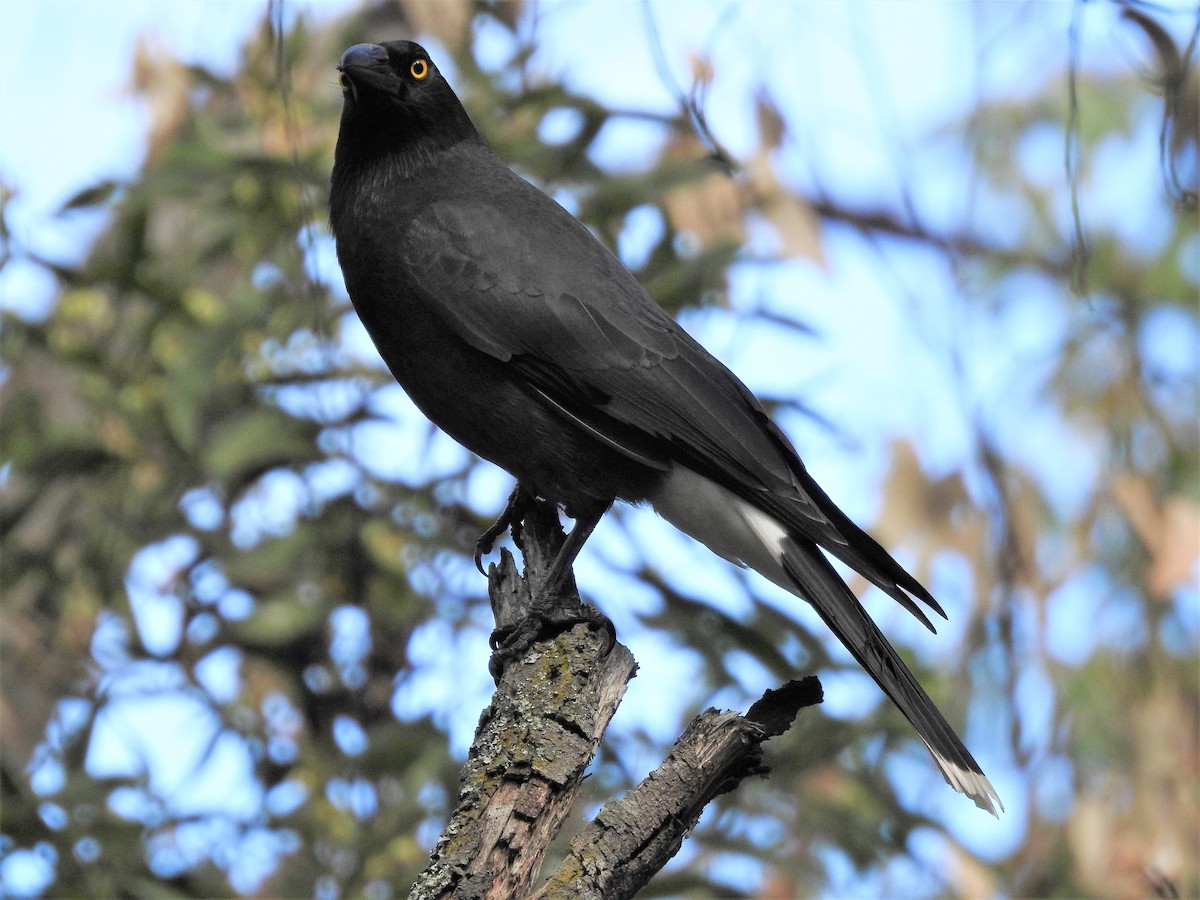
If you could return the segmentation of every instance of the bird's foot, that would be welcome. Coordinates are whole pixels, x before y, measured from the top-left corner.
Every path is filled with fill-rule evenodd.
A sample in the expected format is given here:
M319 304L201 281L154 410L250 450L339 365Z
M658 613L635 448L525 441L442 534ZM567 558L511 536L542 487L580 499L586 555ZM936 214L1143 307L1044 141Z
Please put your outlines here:
M606 640L603 655L607 655L616 644L615 628L609 618L592 606L580 605L570 609L555 606L545 607L535 606L530 609L527 615L514 625L495 629L490 636L489 642L493 651L489 664L489 671L498 682L506 666L511 662L521 659L535 643L553 638L582 623L592 630L603 630Z
M482 574L486 574L482 564L482 558L491 552L497 539L501 537L506 531L511 529L515 541L519 540L522 523L533 502L533 498L518 482L510 495L500 515L481 535L475 544L474 560L477 570Z

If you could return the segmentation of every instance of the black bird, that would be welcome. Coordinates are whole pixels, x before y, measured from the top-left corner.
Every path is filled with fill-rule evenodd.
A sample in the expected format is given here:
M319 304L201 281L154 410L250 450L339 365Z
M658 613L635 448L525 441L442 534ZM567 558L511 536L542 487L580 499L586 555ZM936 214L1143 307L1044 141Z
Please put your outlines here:
M655 303L618 259L557 203L509 169L487 146L444 77L418 43L399 41L351 46L339 62L344 101L331 184L331 224L350 299L391 372L426 416L464 446L515 475L520 491L557 503L576 523L552 571L561 576L603 513L617 500L649 503L662 517L727 559L750 567L808 602L914 726L950 785L994 815L1001 800L980 767L821 551L853 567L934 630L916 600L946 616L929 592L840 510L812 478L789 441L746 387ZM513 518L511 514L481 538L480 553Z

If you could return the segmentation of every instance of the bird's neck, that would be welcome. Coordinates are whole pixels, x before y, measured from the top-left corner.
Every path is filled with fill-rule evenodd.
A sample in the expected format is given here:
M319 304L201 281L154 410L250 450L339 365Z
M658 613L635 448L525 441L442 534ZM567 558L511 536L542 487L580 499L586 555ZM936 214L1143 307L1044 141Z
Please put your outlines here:
M330 205L331 224L336 234L354 221L353 211L376 206L385 199L391 215L406 216L407 204L430 199L419 192L406 189L413 180L470 155L491 152L482 138L471 125L471 133L450 141L426 135L417 140L389 140L377 133L359 138L343 127L337 144L331 180Z
M384 177L388 179L408 179L423 173L459 144L482 144L483 140L461 107L458 115L440 122L433 129L424 123L393 115L383 120L379 118L365 119L343 117L335 152L334 180L338 179L340 173L346 177Z

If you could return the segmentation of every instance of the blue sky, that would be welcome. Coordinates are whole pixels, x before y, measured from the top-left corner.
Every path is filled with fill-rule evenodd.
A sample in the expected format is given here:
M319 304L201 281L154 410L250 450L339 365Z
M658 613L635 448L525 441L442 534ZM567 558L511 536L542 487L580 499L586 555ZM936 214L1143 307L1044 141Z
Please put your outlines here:
M753 92L761 80L796 129L778 155L779 175L789 184L873 206L909 202L929 227L951 227L965 218L1002 237L1013 225L962 191L973 179L957 119L985 98L1028 99L1063 75L1070 3L972 5L921 0L850 4L758 2L741 5L700 1L653 4L666 58L679 84L689 84L689 52L709 50L717 75L705 108L716 135L736 157L754 144ZM819 342L743 326L727 312L691 316L685 323L756 390L807 391L815 407L846 430L842 440L801 419L785 423L814 473L851 516L862 522L876 517L893 435L913 439L927 468L945 473L969 466L968 416L976 407L1011 407L1012 420L995 416L1005 448L1042 474L1064 512L1086 499L1101 466L1093 441L1047 414L1037 401L1039 369L1064 328L1050 285L1030 281L997 343L979 331L996 323L960 315L962 285L936 254L882 247L867 251L856 237L829 230L823 237L824 267L803 260L766 271L747 266L733 271L731 305L744 310L764 296L821 331ZM54 221L54 210L75 192L103 178L135 176L143 156L147 113L128 93L133 47L146 35L183 59L230 71L241 40L264 14L258 3L0 0L0 177L18 192L9 212L15 242L52 258L77 258L103 221L82 216L69 227ZM609 103L636 109L670 110L674 103L654 64L641 3L543 3L538 66ZM184 784L186 752L167 757L139 737L146 722L198 712L117 702L99 733L88 762L94 772L126 771L151 759L160 788L184 809L212 794L204 785L246 780L247 762L233 746L214 757L197 783ZM605 561L634 559L634 545L656 547L656 562L681 589L728 587L730 597L745 597L733 570L695 550L649 513L631 512L601 526L577 568L582 587L602 596L612 579ZM490 683L482 666L467 690L480 701L445 704L445 634L434 621L414 642L413 658L426 661L396 701L401 715L441 708L458 751L464 750ZM622 712L667 739L672 728L649 713L652 685L692 681L697 660L653 635L622 627L628 611L608 610L643 666ZM195 551L176 539L142 554L129 574L138 627L149 646L167 650L178 637L176 600L154 594L155 571ZM1090 215L1131 230L1154 252L1157 169L1151 164L1110 190L1087 196ZM947 791L913 802L966 836L970 848L994 856L1012 846L1023 830L1022 809L983 830L972 807ZM1108 5L1090 4L1083 22L1084 62L1092 70L1123 71L1140 64L1140 49ZM0 305L34 316L45 310L55 288L42 272L18 261L0 271ZM605 135L596 161L619 170L658 146L655 129L630 125ZM1043 134L1015 162L1025 176L1054 182L1061 175L1061 134ZM397 424L362 437L401 447L420 431L417 414L398 388L380 401ZM933 660L954 652L954 625L934 639L889 609L880 622ZM485 470L472 481L469 499L482 510L495 510L508 490L507 477ZM1001 791L1020 776L1009 760L990 757L986 748L977 754ZM949 574L938 591L951 614L970 608L971 597ZM461 636L451 658L486 657L486 621L476 634ZM830 689L833 711L869 701L858 683ZM770 685L748 659L741 694L721 698L732 705ZM504 58L507 40L499 30L481 37L482 61ZM234 661L216 662L207 677L214 693L229 689ZM288 7L321 17L334 16L350 2L289 3ZM275 856L267 847L237 877L250 886ZM1156 157L1153 128L1142 128L1127 153ZM977 349L957 384L948 345ZM345 339L368 357L374 354L351 322ZM460 452L445 440L430 467ZM644 592L632 594L632 606L657 602ZM1079 653L1064 632L1062 655ZM622 252L638 254L636 233ZM1129 209L1148 211L1127 226ZM1045 445L1067 451L1047 458ZM1039 694L1035 674L1025 692Z

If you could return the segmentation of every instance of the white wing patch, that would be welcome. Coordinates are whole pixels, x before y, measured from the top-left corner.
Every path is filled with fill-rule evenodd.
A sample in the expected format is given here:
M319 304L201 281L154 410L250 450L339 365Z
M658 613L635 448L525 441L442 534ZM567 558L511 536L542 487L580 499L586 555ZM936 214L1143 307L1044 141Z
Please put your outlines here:
M750 567L791 592L796 592L782 565L782 545L787 535L785 527L769 515L758 510L730 491L686 467L675 464L654 495L648 498L655 510L677 528L705 545L726 560Z
M734 503L746 522L779 564L782 565L783 551L783 543L788 534L785 528L777 521L767 514L734 497Z

